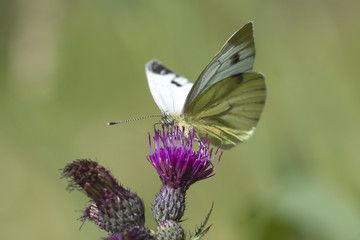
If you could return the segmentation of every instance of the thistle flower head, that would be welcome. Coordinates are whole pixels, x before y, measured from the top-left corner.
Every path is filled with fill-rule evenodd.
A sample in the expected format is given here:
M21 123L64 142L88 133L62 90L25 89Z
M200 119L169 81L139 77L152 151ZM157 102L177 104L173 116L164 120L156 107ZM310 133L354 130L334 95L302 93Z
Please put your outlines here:
M152 150L151 139L149 134L150 150L151 154L147 158L150 163L154 166L158 173L163 184L162 188L154 200L152 207L152 211L157 222L159 223L168 220L172 220L176 222L180 222L185 210L185 199L186 191L193 183L213 176L220 159L222 153L220 153L218 161L215 167L211 164L213 160L217 155L219 147L213 156L213 150L209 145L207 139L203 140L199 140L198 149L194 151L195 130L185 132L184 127L181 131L178 127L171 128L167 130L163 127L163 131L156 130L154 138L155 150Z
M163 184L174 189L180 188L186 191L193 183L210 177L214 175L214 172L220 160L222 153L220 153L218 161L215 167L213 166L212 162L217 155L219 150L219 147L213 156L213 151L206 139L199 140L199 145L197 151L193 151L196 131L193 129L186 133L184 128L181 130L177 127L167 130L163 126L163 131L157 130L156 129L154 138L155 150L152 150L151 137L149 133L150 150L150 154L147 158L150 163L154 166Z
M70 179L68 190L81 189L91 198L93 202L84 212L83 219L87 219L92 221L101 228L105 230L109 233L121 232L129 227L136 225L143 226L145 221L144 209L144 205L141 199L134 193L124 188L118 184L116 180L109 171L97 163L97 162L85 159L81 159L69 164L63 169L63 176Z

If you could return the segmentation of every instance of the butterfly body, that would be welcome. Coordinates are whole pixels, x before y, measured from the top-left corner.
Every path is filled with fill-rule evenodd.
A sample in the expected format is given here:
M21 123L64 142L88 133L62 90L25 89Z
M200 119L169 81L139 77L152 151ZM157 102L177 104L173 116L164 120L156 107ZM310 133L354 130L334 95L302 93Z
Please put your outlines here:
M164 125L168 127L178 126L180 129L185 128L186 131L191 129L194 128L185 118L184 115L179 112L175 112L177 113L165 114L163 117L160 122Z
M255 129L265 103L266 91L264 76L260 73L253 72L252 69L255 56L255 50L253 36L253 23L248 23L230 37L221 50L207 66L193 85L185 78L175 73L156 60L149 61L146 65L146 72L150 89L155 101L164 115L162 123L169 127L178 126L196 130L196 134L202 139L207 138L210 143L216 146L220 146L225 149L230 148L244 141L250 137Z

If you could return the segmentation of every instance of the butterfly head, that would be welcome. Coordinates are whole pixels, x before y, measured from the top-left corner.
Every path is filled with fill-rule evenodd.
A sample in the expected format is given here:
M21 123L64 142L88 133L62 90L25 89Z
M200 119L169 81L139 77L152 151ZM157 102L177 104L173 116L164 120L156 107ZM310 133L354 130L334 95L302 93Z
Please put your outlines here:
M180 129L184 129L183 128L187 131L193 129L186 121L184 116L179 112L174 112L176 113L167 114L166 113L160 121L161 124L168 128L173 128L177 125Z
M172 126L176 125L175 124L175 118L172 116L168 114L165 114L160 121L161 124L167 126L167 127Z

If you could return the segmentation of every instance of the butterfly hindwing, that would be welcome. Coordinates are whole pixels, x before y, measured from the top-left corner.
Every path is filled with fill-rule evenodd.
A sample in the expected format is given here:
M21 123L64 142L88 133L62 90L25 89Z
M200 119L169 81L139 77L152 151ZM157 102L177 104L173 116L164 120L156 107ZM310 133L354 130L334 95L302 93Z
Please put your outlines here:
M185 121L195 128L199 136L204 139L208 133L208 140L214 145L224 148L229 148L244 141L251 136L256 126L264 106L266 95L266 88L263 74L252 72L238 74L219 81L213 85L195 99L189 106L185 114Z
M183 77L177 74L163 65L162 63L155 59L150 61L145 65L146 73L150 90L154 99L161 111L165 114L176 112L180 112L182 109L186 98L193 84Z

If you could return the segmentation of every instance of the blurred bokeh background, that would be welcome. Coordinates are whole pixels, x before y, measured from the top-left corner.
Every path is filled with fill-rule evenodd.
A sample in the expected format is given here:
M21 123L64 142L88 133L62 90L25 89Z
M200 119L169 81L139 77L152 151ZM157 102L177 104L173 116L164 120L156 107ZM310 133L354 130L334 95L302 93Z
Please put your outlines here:
M360 96L359 92L360 34L359 1L310 0L300 1L273 0L216 1L212 0L185 1L59 0L0 0L0 15L0 187L2 191L0 199L0 239L99 239L107 234L88 221L79 230L82 223L76 220L88 203L87 198L78 192L69 193L65 189L67 182L60 178L59 169L77 158L91 158L108 167L121 182L142 197L146 206L146 225L152 229L156 226L151 213L151 202L161 186L155 171L146 160L148 153L148 135L157 119L149 119L111 127L106 126L107 122L160 113L149 91L143 65L152 58L157 58L172 69L193 81L232 33L249 21L254 21L257 56L254 69L265 74L268 88L267 104L257 129L251 140L225 153L214 177L193 185L188 192L184 226L188 232L201 222L214 200L214 210L210 220L213 225L205 239L288 240L360 240L360 171L359 150Z

